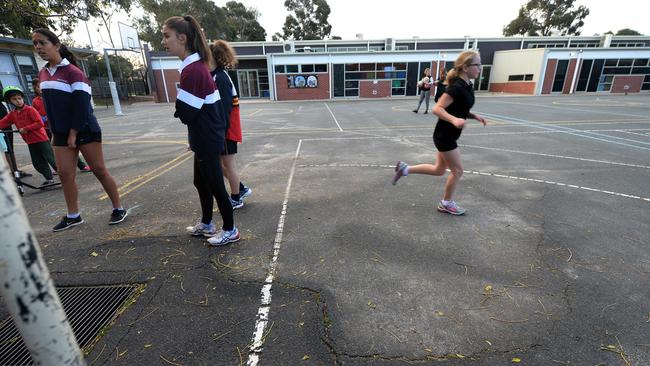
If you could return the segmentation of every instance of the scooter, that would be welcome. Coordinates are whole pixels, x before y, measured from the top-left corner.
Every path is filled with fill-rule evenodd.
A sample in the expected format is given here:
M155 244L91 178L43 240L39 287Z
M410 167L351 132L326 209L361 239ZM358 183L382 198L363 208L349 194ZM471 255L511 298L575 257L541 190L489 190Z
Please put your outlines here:
M62 183L58 182L55 182L51 184L37 186L33 185L27 183L22 181L23 177L31 176L31 174L26 173L19 170L16 163L14 150L13 145L6 136L11 133L19 133L19 130L2 130L5 134L8 149L7 153L9 156L9 163L11 167L13 176L19 192L21 196L25 194L25 187L36 190L48 190L58 186Z

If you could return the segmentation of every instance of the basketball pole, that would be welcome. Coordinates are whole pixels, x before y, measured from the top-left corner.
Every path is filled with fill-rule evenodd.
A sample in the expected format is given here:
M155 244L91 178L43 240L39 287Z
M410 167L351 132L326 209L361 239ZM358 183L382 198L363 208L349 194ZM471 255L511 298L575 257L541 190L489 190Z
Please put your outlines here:
M16 186L4 159L0 159L0 230L3 234L0 240L0 294L35 364L46 366L70 365L81 366L86 364L63 308L34 233L30 225Z

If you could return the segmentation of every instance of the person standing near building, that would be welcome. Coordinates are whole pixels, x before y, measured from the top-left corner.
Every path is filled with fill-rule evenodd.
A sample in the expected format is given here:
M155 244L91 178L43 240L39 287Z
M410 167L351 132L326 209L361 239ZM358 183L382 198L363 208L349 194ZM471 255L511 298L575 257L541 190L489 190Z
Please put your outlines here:
M40 85L40 81L37 77L32 80L32 85L36 96L32 100L32 106L38 111L41 116L49 141L51 142L52 139L52 135L49 122L47 118L47 112L42 98ZM79 155L77 162L77 166L80 172L90 172L91 170Z
M201 27L194 17L188 15L171 17L164 21L162 46L172 55L182 59L180 80L174 116L179 118L183 124L187 125L190 147L194 154L194 184L198 191L202 213L201 220L196 225L185 228L191 235L208 237L208 243L217 246L239 241L240 234L234 223L233 208L226 190L219 156L223 150L227 123L223 116L219 92L216 87L208 69L211 59L211 54ZM213 221L213 197L215 198L223 221L222 230L217 233Z
M439 118L433 134L433 141L438 151L435 164L422 164L410 166L402 161L398 161L395 167L395 174L392 181L394 186L400 178L413 174L420 174L442 176L448 168L451 172L446 182L443 199L439 202L437 207L438 211L460 216L465 213L465 209L457 205L454 199L455 189L463 173L460 152L456 141L460 136L468 118L475 119L486 126L486 119L470 111L475 101L473 88L469 80L477 78L481 70L481 62L480 55L474 51L464 51L459 55L454 64L454 68L448 72L446 80L447 86L446 90L434 107L433 112Z
M53 227L53 231L58 232L83 223L79 210L75 168L80 151L92 168L92 172L102 185L113 206L109 221L110 226L124 221L128 214L122 205L115 181L106 168L103 155L101 130L91 106L91 90L88 79L78 67L74 56L51 30L39 27L32 34L32 40L36 51L41 58L47 62L39 74L43 98L53 137L52 142L60 179L62 183L68 214L61 219L60 223Z
M413 111L414 113L418 113L420 107L423 101L425 101L425 109L424 114L427 114L429 109L430 95L431 88L433 84L431 79L431 75L430 68L426 68L424 71L424 75L422 79L418 83L418 87L420 91L420 96L419 101L417 107Z
M252 190L241 182L237 173L235 156L238 148L238 143L242 143L242 135L239 105L239 101L236 89L226 70L233 67L237 64L236 54L232 47L225 41L221 40L217 40L210 45L213 61L215 68L211 73L221 96L221 104L226 121L228 121L228 125L226 133L224 150L221 155L221 161L224 175L229 183L231 191L231 202L234 209L242 208L244 204L244 199L252 194Z
M434 102L437 103L439 99L445 91L446 85L445 86L446 78L446 71L443 67L440 71L440 74L438 78L434 83L436 87L435 91Z

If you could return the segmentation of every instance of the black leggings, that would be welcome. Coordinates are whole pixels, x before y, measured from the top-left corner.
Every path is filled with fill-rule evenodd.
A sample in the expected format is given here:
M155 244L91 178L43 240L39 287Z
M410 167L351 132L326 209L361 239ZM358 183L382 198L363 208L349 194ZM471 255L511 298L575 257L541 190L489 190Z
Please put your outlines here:
M201 221L205 224L209 224L212 220L213 212L213 197L215 198L223 221L222 230L233 230L234 224L233 209L224 183L223 174L218 151L212 154L200 153L195 153L194 162L194 184L197 189L199 195L202 213L202 217Z

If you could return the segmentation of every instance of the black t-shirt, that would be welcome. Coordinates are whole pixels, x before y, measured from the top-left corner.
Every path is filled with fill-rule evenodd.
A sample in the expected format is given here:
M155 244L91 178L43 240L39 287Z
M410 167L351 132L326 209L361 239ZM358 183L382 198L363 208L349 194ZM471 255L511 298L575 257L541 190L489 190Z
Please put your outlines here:
M451 115L458 118L467 119L471 108L474 104L475 100L473 86L464 81L462 78L457 78L452 84L447 86L445 92L453 98L453 102L445 109ZM451 122L439 119L435 127L434 135L439 139L447 139L456 140L460 135L462 130L454 126Z

